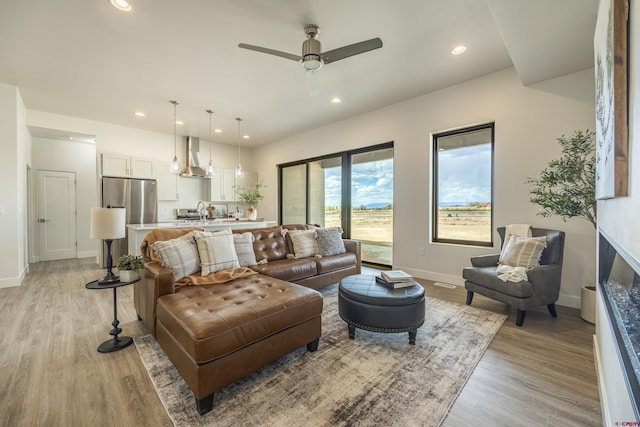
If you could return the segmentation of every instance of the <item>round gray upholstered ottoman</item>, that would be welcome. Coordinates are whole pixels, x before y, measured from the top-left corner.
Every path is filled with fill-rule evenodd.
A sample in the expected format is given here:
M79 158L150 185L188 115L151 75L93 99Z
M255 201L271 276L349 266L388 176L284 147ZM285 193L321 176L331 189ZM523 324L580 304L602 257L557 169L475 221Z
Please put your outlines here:
M425 303L424 288L417 283L413 286L397 289L390 289L380 284L376 283L375 276L359 274L346 277L340 281L338 299L340 317L348 324L349 338L354 340L356 328L377 332L409 332L409 344L414 345L418 328L423 325L425 314Z

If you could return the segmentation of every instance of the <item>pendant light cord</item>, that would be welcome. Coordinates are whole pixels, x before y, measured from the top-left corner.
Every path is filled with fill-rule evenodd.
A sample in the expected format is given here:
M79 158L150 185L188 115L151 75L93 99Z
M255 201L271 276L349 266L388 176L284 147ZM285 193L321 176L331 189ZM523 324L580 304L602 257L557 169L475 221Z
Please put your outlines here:
M211 127L212 121L212 117L213 111L211 110L207 110L207 111L209 115L209 144L210 160L211 163L212 159L212 152L211 148L212 144L212 129L211 131L212 125Z
M176 101L170 101L173 103L174 107L174 122L173 120L174 128L174 157L177 157L177 108L178 102Z
M236 172L236 173L239 177L242 173L241 162L241 151L240 147L241 131L241 124L242 118L235 118L238 122L238 166Z

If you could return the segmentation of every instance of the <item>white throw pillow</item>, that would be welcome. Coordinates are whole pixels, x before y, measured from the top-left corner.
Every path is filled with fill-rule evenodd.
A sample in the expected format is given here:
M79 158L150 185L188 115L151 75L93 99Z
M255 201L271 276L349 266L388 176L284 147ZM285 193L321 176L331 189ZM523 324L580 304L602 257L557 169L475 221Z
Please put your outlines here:
M240 267L236 253L231 230L226 230L211 232L193 231L200 258L201 266L201 275L206 276L217 271Z
M312 257L321 254L315 235L315 230L289 230L288 233L292 241L294 252L294 258Z
M542 254L542 252L547 245L546 236L536 237L529 237L511 236L505 249L501 264L516 267L524 267L528 269L539 266L539 260Z
M250 232L246 232L244 233L232 233L234 242L235 249L238 259L239 265L242 267L247 267L252 266L258 264L256 260L254 251L253 246L253 242L255 239L254 235Z
M175 276L175 280L177 281L191 274L197 273L200 268L200 260L198 250L192 233L188 233L183 236L174 239L163 241L157 241L152 244L153 249L157 255L163 267L171 269Z

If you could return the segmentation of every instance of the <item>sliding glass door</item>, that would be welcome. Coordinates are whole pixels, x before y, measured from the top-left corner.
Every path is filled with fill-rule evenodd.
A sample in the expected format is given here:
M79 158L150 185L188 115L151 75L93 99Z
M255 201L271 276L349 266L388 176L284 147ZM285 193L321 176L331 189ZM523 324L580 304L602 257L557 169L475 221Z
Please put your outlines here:
M355 154L351 158L351 199L352 203L351 216L351 238L360 240L362 244L362 259L374 264L393 265L393 148L378 150Z
M373 147L335 154L319 158L304 160L279 166L280 174L280 223L285 224L304 223L317 224L324 227L341 226L344 232L343 237L356 239L362 241L362 259L366 262L383 265L392 265L393 225L393 142Z
M305 164L301 164L281 169L282 176L281 181L282 185L280 194L282 199L281 208L282 224L295 224L306 223L307 187L307 169Z

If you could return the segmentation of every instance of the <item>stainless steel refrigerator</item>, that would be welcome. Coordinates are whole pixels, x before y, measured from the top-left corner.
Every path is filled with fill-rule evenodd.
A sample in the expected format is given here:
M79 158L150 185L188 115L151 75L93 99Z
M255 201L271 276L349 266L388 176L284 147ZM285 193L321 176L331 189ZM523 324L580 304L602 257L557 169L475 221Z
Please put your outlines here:
M102 207L122 207L126 208L126 224L148 224L157 222L158 203L157 202L158 197L156 180L148 179L102 177ZM112 244L112 253L113 265L115 266L119 257L124 254L128 254L128 229L126 238L114 240ZM103 250L103 266L106 266L106 251Z

